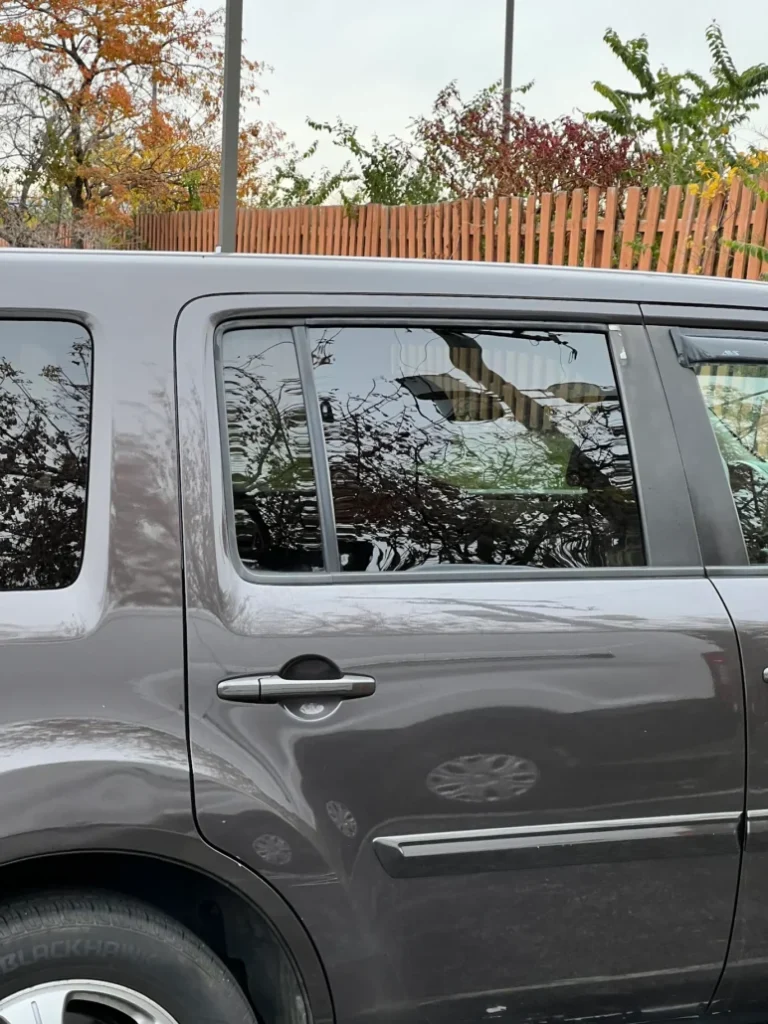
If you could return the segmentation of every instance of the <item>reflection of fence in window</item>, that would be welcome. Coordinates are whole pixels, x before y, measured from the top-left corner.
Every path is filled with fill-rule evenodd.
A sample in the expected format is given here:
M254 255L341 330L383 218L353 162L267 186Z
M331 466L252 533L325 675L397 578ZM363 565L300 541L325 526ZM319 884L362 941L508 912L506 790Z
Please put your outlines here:
M762 460L768 458L768 366L752 365L705 364L697 370L701 389L710 412L727 431L754 456Z
M643 558L631 463L606 340L604 333L445 328L349 328L311 332L314 353L323 350L328 358L315 360L318 394L333 407L325 426L343 568L366 571L399 570L446 563L566 565L642 564Z
M697 368L697 379L708 410L721 455L728 468L728 478L751 564L765 564L768 559L768 423L768 366L763 364L704 364Z
M627 451L617 439L624 430L615 387L572 379L580 344L602 347L602 362L609 366L605 336L531 330L499 335L437 330L423 345L410 344L391 349L393 372L408 370L413 375L399 378L417 400L431 400L446 417L467 426L497 421L497 455L511 444L521 455L525 448L539 461L539 491L567 485L564 453L575 448L605 471L613 461L626 463L622 486L632 486ZM553 467L560 463L560 479L556 485L540 460ZM543 449L537 442L537 435L548 442ZM458 435L453 443L467 441ZM481 453L475 445L475 458ZM605 364L600 375L605 377Z
M504 345L499 341L494 344L488 344L489 339L478 336L481 346L482 360L486 368L522 391L533 389L538 391L552 384L560 384L567 379L562 360L549 353L544 345L535 348L531 346L531 352L521 352ZM406 344L399 348L391 347L391 371L393 375L414 374L430 375L444 372L449 361L446 343L434 336L429 343L421 344ZM462 352L458 358L461 373L468 379L464 383L470 383L478 374L480 357L469 352Z

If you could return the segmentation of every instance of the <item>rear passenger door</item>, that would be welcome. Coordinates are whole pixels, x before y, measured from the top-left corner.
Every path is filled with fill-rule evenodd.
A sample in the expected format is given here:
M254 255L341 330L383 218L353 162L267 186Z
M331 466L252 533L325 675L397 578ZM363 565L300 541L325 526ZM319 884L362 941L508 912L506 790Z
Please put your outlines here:
M201 299L181 312L177 342L192 765L199 827L209 841L267 877L299 915L325 963L340 1020L457 1022L563 1016L685 1016L705 1009L723 967L737 884L744 771L743 710L739 660L731 622L701 566L688 492L664 394L637 308L404 296L341 300L309 295L280 299L279 315L258 295Z
M747 736L746 832L742 878L728 963L712 1009L717 1013L746 1014L764 1012L766 971L768 967L768 652L768 335L765 310L668 309L650 306L646 310L652 343L664 378L686 468L707 570L737 629L744 672Z

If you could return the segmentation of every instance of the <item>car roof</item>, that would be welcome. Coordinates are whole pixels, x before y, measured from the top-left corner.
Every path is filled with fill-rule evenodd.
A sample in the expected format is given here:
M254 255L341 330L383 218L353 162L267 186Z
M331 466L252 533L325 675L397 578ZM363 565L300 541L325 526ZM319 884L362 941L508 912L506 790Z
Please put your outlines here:
M163 253L145 251L22 249L0 248L0 307L3 303L3 282L31 278L37 282L49 275L52 283L61 274L71 282L87 279L89 289L119 279L126 283L179 290L189 295L243 292L431 295L445 297L456 295L549 300L581 300L768 309L768 287L765 282L651 272L414 259L235 254Z

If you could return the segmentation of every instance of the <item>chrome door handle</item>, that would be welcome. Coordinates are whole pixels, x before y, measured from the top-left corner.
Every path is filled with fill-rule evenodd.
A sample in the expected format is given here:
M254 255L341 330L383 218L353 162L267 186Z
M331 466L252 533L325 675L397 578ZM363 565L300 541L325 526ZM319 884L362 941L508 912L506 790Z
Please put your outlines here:
M309 680L289 680L277 675L254 677L243 677L219 682L217 689L218 696L223 700L250 703L275 703L291 699L314 698L355 699L370 696L375 692L376 684L372 677L363 675L347 674L335 679Z

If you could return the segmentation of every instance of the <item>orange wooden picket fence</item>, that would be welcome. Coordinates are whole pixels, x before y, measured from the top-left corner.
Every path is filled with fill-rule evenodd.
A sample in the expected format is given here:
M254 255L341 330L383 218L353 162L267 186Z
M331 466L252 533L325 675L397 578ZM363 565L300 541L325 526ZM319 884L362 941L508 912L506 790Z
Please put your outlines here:
M505 197L420 206L309 207L281 209L240 208L237 221L237 250L254 253L292 253L449 259L652 270L758 279L768 268L758 257L735 251L727 243L732 240L759 245L767 244L768 204L737 179L726 196L701 197L683 186L661 187L574 191L570 193L546 193L525 199ZM214 251L217 239L218 211L206 211L138 216L135 232L149 249L180 251Z
M735 241L761 246L768 242L768 205L739 180L734 180L727 195L701 196L683 186L599 190L595 188L521 198L511 197L467 200L433 205L390 207L371 205L348 209L330 206L279 209L239 208L237 222L237 248L240 252L428 258L651 270L757 279L768 272L768 264L755 255L736 251L727 243ZM212 252L217 243L218 211L138 215L133 231L139 245L152 250Z

